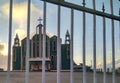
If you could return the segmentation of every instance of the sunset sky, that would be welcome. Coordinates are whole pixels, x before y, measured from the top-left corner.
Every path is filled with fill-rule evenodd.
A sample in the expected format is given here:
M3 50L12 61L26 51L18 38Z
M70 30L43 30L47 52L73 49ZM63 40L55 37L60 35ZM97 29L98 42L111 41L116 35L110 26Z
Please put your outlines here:
M0 0L0 68L2 68L6 69L7 65L8 38L8 32L9 24L8 26L9 20L9 0ZM13 8L13 27L12 34L12 47L13 45L13 41L16 33L18 33L20 40L24 38L26 36L27 24L27 0L12 0L14 1ZM82 23L82 12L80 11L75 10L74 21L74 60L77 64L82 63ZM91 14L86 13L86 41L86 63L87 65L91 65L91 63L93 55L93 15ZM46 17L47 23L46 27L47 29L47 33L50 37L57 34L57 6L49 3L47 3L47 19ZM39 0L31 0L31 16L30 33L31 37L34 35L36 26L39 22L37 21L39 17L43 18L43 2ZM103 42L102 33L103 26L102 21L102 17L98 16L97 17L97 60L97 66L98 68L102 68L103 60L103 51L102 40ZM69 8L61 7L61 33L62 43L64 43L65 34L67 29L68 29L70 33L70 10ZM106 19L106 30L107 52L107 67L110 67L111 69L112 54L111 46L111 20L107 18ZM119 34L119 22L117 21L115 21L115 43L116 67L120 67L120 53ZM105 6L105 12L110 13L110 0L96 0L96 9L100 11L101 11L103 2L104 2ZM119 14L120 2L119 0L113 0L114 2L114 15L118 15ZM82 5L82 0L67 0L65 1L71 2L78 5ZM86 7L92 8L92 0L86 0Z

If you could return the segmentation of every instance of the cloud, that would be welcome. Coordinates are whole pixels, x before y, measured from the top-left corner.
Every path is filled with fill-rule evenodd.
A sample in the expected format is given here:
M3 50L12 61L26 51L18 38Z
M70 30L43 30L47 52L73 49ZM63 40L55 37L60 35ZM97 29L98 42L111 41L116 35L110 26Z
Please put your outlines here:
M3 68L5 71L7 68L6 64L7 66L7 56L5 56L1 55L1 52L0 54L0 68Z
M20 4L14 4L13 7L13 21L17 22L18 23L24 22L26 18L27 11L26 7L27 8L26 4L27 5L26 3L22 3ZM5 16L9 17L9 3L4 4L1 8L1 10L4 15Z
M20 38L20 39L24 38L26 34L25 35L27 28L27 3L25 2L20 2L22 3L17 3L13 5L13 26L14 24L18 26L16 28L16 26L12 28L15 29L14 36L14 38L17 32L18 34ZM43 16L43 12L42 9L37 8L32 2L31 4L31 31L35 31L32 29L36 29L32 26L35 26L36 23L34 23L38 20L36 20L40 15L42 17ZM7 17L8 19L9 15L9 3L4 4L1 8L1 12L4 14L5 18Z
M3 50L4 48L4 44L3 46L0 42L0 50Z
M55 34L48 32L50 31L46 31L46 33L50 38Z
M80 55L76 55L74 58L75 63L78 65L83 62L82 61L82 60Z
M15 30L15 33L17 33L20 39L20 40L24 38L25 36L26 38L26 34L25 30L19 28Z
M8 52L8 48L7 44L3 43L0 42L0 54L3 56L7 56Z
M6 71L7 59L7 52L8 54L7 50L8 52L7 48L8 49L6 44L5 43L1 43L0 41L0 68L4 68Z

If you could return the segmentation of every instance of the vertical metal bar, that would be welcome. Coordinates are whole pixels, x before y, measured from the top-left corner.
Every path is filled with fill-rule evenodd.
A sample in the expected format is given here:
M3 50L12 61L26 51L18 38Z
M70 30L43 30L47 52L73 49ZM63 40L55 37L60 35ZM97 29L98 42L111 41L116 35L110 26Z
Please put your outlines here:
M116 83L115 78L115 44L114 31L114 20L112 18L112 67L113 65L112 70L112 81L113 79L112 83Z
M115 80L115 44L114 31L114 19L111 19L111 22L112 26L111 24L112 28L111 26L112 30L112 83L116 83ZM113 0L110 0L111 13L113 16Z
M103 70L104 74L103 78L104 76L103 83L106 83L106 23L104 15L103 17ZM103 13L105 12L104 5L103 3L103 9L102 7Z
M83 83L86 83L86 47L85 49L86 45L85 43L86 41L86 31L85 27L86 29L85 22L85 12L83 12Z
M26 66L25 79L25 83L29 83L29 63L30 49L30 9L31 5L30 7L31 1L32 0L28 0L28 7L27 20L27 39L26 43L27 47L26 56Z
M119 22L119 50L120 48L120 20ZM120 7L119 9L119 19L120 17Z
M14 64L14 55L12 55L12 64L13 66ZM12 69L13 70L14 69L12 65ZM11 51L14 52L14 51L15 50Z
M44 1L44 11L43 24L44 25L43 32L43 55L42 58L43 56L42 63L42 83L46 83L45 78L45 63L46 49L46 1Z
M96 68L96 15L94 13L93 18L93 64L94 62L93 66L94 76L93 77L94 83L97 83ZM93 0L93 9L96 10L95 0Z
M71 35L70 48L70 72L71 70L70 81L72 83L74 83L74 74L73 71L74 73L73 68L73 38L74 28L73 30L74 24L74 11L75 10L71 9Z
M83 12L83 83L86 83L86 42L85 44L86 40L86 15L84 11ZM83 7L85 7L85 0L83 0Z
M8 59L7 72L7 78L6 83L10 83L10 75L11 61L11 44L12 30L12 10L13 0L10 0L10 4L9 15L9 33L8 37L9 35L8 48Z
M58 35L57 42L57 83L60 83L60 60L61 52L60 54L61 50L60 47L61 49L60 41L60 17L61 9L59 4L58 6L58 22L57 35Z
M61 71L62 67L61 68L61 46L62 40L60 39L59 41L60 45L59 43L60 47L59 50L60 48L59 56L60 54L59 59L60 63L59 61L60 68L60 71ZM60 73L61 73L61 72L60 72Z
M40 49L41 45L41 38L40 29L39 31L39 37L38 35L39 39L39 42L38 40L39 44L39 52L38 57L42 57L41 54L41 47ZM39 27L38 27L39 29L41 28Z

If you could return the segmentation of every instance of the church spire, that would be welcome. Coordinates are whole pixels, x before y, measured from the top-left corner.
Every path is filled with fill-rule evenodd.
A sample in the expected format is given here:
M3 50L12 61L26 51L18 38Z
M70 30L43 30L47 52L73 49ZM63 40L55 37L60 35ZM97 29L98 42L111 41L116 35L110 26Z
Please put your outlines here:
M15 38L19 39L18 35L17 33Z
M42 20L40 16L38 20L39 22L40 25Z
M65 44L70 44L70 35L68 30L66 31L65 40Z
M20 46L18 34L16 34L16 37L14 39L14 46Z
M70 36L69 31L67 29L66 35L69 36Z
M42 32L42 27L43 25L41 23L42 20L40 16L38 20L39 22L39 23L36 28L36 35L38 31L40 35Z

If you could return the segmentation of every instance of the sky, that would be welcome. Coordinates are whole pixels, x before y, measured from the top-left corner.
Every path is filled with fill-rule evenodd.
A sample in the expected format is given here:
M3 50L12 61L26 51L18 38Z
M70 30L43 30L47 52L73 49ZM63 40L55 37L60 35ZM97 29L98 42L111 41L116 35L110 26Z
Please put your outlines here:
M6 71L7 67L7 63L8 45L8 34L9 24L8 26L9 20L9 0L0 0L0 68L4 68ZM27 23L27 0L12 0L14 1L13 6L13 10L12 37L12 45L13 47L14 38L17 32L20 39L20 40L26 37ZM82 19L82 11L74 10L74 61L78 64L82 63L82 30L83 26ZM92 65L93 63L93 58L92 60L93 54L93 15L88 13L86 13L86 65ZM50 37L54 35L57 35L57 6L53 4L49 3L47 3L47 12L46 23L47 33ZM43 18L43 2L39 0L31 0L31 8L30 33L30 37L32 37L34 35L36 26L39 22L37 21L39 17ZM97 41L97 46L96 44L97 50L97 68L102 68L103 66L103 48L102 43L103 45L102 30L103 30L102 17L98 16L97 15L96 21L97 19L97 35L96 33ZM65 34L68 29L70 33L70 10L69 8L61 7L61 33L62 43L64 43L65 35ZM112 55L111 32L111 20L107 18L106 19L106 41L107 41L106 45L107 67L111 68ZM117 21L115 21L115 52L116 68L119 67L120 67L120 53L119 34L119 22ZM101 11L102 11L102 5L104 1L105 7L105 11L106 13L110 13L110 0L96 0L96 10ZM114 11L114 15L115 15L119 16L119 12L120 4L119 0L113 0ZM82 0L65 0L65 1L79 5L82 5ZM92 0L86 0L86 7L90 8L94 8L92 6Z

